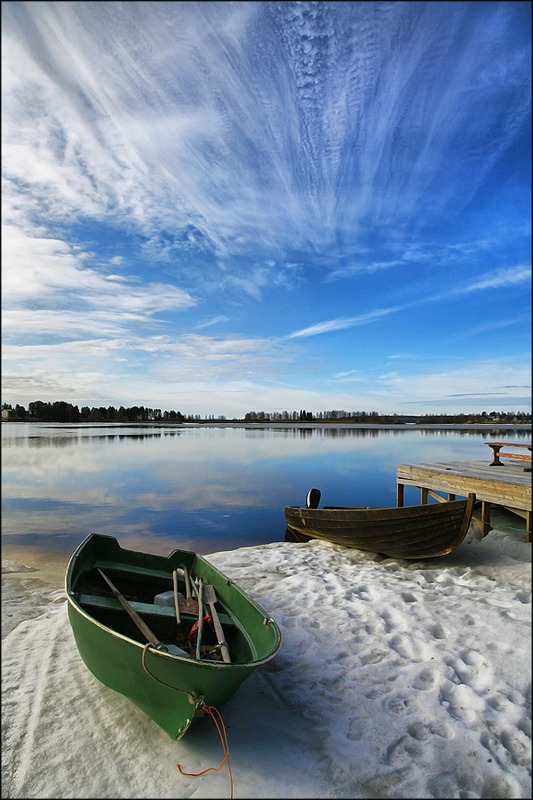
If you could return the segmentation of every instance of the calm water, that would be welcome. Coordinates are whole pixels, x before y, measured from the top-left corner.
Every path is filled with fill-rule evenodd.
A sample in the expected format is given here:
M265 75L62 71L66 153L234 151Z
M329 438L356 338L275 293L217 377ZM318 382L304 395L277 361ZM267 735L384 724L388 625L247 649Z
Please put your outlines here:
M290 427L249 428L241 427L137 427L73 426L48 424L2 423L2 541L7 558L11 549L66 559L87 534L93 531L117 537L122 546L166 554L177 546L205 553L284 540L284 505L303 505L307 491L315 485L322 491L322 505L396 505L396 464L428 461L491 460L487 440L530 441L532 430L423 430L405 426L399 429L306 428ZM406 486L405 504L419 503L419 491Z

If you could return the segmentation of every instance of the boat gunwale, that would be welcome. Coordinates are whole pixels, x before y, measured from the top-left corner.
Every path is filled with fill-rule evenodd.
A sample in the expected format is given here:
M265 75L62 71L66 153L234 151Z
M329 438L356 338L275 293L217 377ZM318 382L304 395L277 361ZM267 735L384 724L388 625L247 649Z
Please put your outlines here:
M441 513L445 513L445 509L449 511L451 505L458 508L462 506L467 507L469 503L469 497L463 499L445 500L441 502L427 503L397 506L324 506L317 508L308 508L304 506L292 505L284 507L287 509L298 509L313 515L326 511L336 511L385 512L395 513L400 512L413 513L413 511L420 512L422 517L422 511L430 510L431 512L441 509Z

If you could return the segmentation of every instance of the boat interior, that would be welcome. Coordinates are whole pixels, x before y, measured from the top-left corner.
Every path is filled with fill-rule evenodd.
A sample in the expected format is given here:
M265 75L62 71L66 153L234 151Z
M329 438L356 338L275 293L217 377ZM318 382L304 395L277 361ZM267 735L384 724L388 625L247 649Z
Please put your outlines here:
M140 616L161 643L175 645L194 658L196 654L196 646L198 622L198 601L193 595L187 604L183 570L178 570L178 591L183 596L179 603L180 621L178 625L175 608L172 576L166 571L107 562L95 563L91 569L81 572L74 587L74 597L78 604L97 621L115 631L142 644L146 644L145 637L106 584L97 567L102 569L134 611ZM229 651L232 663L247 663L258 658L255 646L246 631L236 618L217 598L216 609ZM221 661L221 652L212 621L210 607L204 603L200 656L203 661Z

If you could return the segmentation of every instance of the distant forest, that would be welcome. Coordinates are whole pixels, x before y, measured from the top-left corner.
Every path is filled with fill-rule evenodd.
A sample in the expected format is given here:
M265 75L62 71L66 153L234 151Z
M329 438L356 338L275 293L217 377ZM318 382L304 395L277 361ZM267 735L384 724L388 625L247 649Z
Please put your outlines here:
M427 424L512 423L531 423L532 415L525 412L485 411L475 414L433 414L417 415L381 414L376 411L349 411L339 410L323 411L316 413L304 410L276 412L248 411L243 418L229 418L222 416L185 415L178 411L164 411L143 406L98 407L78 406L64 401L48 402L36 401L29 403L28 408L18 404L14 406L8 403L2 404L2 419L12 421L75 423L92 423L96 422L123 423L245 422L249 423L280 422L330 422L343 423L400 424L410 423Z

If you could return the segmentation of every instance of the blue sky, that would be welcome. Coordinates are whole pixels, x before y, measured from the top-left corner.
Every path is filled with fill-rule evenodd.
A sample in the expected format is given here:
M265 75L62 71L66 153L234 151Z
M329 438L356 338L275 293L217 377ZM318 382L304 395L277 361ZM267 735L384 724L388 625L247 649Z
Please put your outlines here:
M190 414L242 416L248 411L359 410L412 414L531 409L531 3L518 2L2 2L3 257L2 262L2 399L10 404L62 400L83 405L142 405Z

